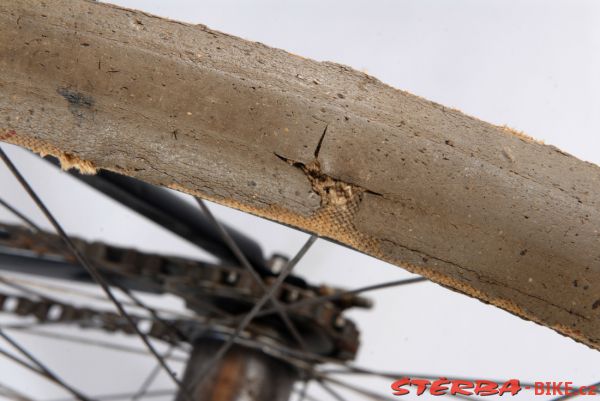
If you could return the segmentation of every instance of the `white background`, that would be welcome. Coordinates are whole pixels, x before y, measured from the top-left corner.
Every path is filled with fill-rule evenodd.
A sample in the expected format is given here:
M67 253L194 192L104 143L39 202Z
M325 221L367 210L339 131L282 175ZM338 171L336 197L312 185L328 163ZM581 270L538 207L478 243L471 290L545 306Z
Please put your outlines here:
M114 0L117 4L192 23L203 23L210 27L315 59L339 62L372 74L387 83L493 123L507 125L559 147L583 159L600 164L600 3L592 1L375 1L183 1ZM363 346L357 362L365 366L396 371L482 378L518 378L524 381L544 380L573 381L581 385L600 381L600 354L544 328L430 283L373 293L376 310L351 314L362 329ZM4 145L70 233L158 252L198 256L197 250L61 174L47 168L25 153ZM150 358L134 357L22 335L16 337L69 381L87 390L90 396L135 389L155 364ZM321 240L298 267L298 273L315 282L326 282L350 288L411 276L403 270ZM214 205L218 215L261 242L268 253L277 252L292 254L302 245L306 235L269 222ZM12 365L0 359L0 382L18 387L40 400L63 394L53 386L38 381ZM1 167L0 186L3 197L43 222L25 195ZM352 376L352 382L389 395L389 380L373 381ZM168 378L161 377L155 388L169 387ZM176 304L172 299L160 299L160 304ZM136 344L135 339L108 338Z

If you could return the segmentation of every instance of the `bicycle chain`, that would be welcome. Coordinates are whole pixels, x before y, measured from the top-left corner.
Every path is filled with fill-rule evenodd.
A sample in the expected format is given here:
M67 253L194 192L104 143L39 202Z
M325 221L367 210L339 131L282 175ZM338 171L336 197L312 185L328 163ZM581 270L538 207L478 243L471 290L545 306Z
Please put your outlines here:
M203 307L207 304L225 309L228 313L239 314L245 312L263 295L262 289L249 272L237 266L211 264L190 259L146 253L131 249L118 247L99 242L90 243L77 238L72 238L76 246L103 274L124 278L147 291L170 293L183 298L191 309L201 317L212 319L214 315ZM359 345L359 333L354 323L341 315L349 307L369 307L371 303L367 299L354 295L348 295L336 300L297 307L289 310L290 317L305 330L319 330L320 336L325 335L332 344L326 355L341 360L353 360ZM30 257L60 260L76 266L76 260L64 247L60 237L46 232L32 232L24 227L0 224L0 247L11 251L28 252ZM118 330L127 333L134 333L125 320L115 313L94 311L88 308L79 308L46 300L34 301L28 298L17 297L16 313L27 311L25 315L34 316L41 321L48 321L50 308L60 309L59 321L77 321L72 316L81 316L86 325L99 324L98 328L110 331ZM284 305L308 299L335 294L343 290L324 286L312 286L295 276L284 283L274 296ZM173 342L173 327L166 327L160 322L153 322L148 335L166 341ZM262 276L267 285L275 280L275 276ZM197 330L187 321L184 328L188 332ZM6 305L7 294L0 294L0 304ZM275 327L277 333L283 329ZM181 320L176 326L184 325Z

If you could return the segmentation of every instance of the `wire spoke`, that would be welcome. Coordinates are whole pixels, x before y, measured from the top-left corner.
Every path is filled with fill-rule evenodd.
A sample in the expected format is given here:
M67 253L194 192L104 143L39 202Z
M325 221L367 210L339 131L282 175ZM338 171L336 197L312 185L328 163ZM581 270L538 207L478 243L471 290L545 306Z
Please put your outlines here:
M32 295L43 300L49 301L60 305L64 303L54 298L48 296L38 291L27 288L17 283L14 283L2 276L0 276L0 283L1 283L9 287L20 291L26 294ZM33 327L38 326L49 323L62 323L60 322L44 322L36 321ZM71 323L82 322L80 321L71 321Z
M34 400L30 397L20 392L5 384L1 383L0 384L0 396L1 396L17 401L32 401Z
M182 334L170 324L159 317L155 309L149 307L136 297L127 289L113 281L107 280L107 283L120 289L136 306L145 310L157 321L158 321L167 327L172 331L179 336ZM16 209L6 202L0 199L0 203L15 215L20 218L36 232L40 234L44 232L34 223ZM44 299L46 297L42 294L36 294ZM22 291L29 292L28 290L24 290Z
M254 280L261 288L264 293L269 293L266 285L256 270L249 261L223 225L214 216L206 204L201 198L195 197L198 204L209 219L217 228L224 241L245 269L250 273ZM306 351L307 347L303 339L281 304L272 295L269 300L298 344ZM295 265L303 255L296 255ZM313 235L311 238L315 237L313 241L317 238ZM292 259L288 264L292 263Z
M340 292L332 295L308 299L288 305L280 305L286 309L292 309L297 307L320 303L339 298L353 294L358 294L364 292L393 287L426 281L425 278L418 277L418 278L405 279L368 286L352 290ZM276 312L275 308L258 312L255 317L262 316ZM354 371L350 370L349 373L366 373L362 370ZM232 319L239 318L243 318L243 316L237 316ZM224 321L228 321L228 319L224 319ZM335 373L341 373L340 371Z
M124 305L133 305L143 309L150 313L154 318L179 335L181 334L168 323L159 317L157 314L158 309L149 307L135 297L129 290L114 282L111 282L110 285L115 286L121 290L133 303L132 304L122 301L120 302ZM43 233L43 230L14 207L0 198L0 204L1 204L16 216L22 220L34 231L38 233ZM222 316L230 316L232 315L210 304L202 302L202 306ZM109 302L111 302L104 297L95 297ZM41 298L45 295L37 293ZM170 312L175 314L178 312Z
M294 258L289 261L281 272L277 277L274 283L270 286L262 297L258 300L250 311L239 324L229 338L219 349L216 353L197 375L196 378L189 387L191 391L202 383L204 379L211 370L221 359L233 345L242 332L251 322L255 316L269 299L271 299L287 277L292 271L296 264L310 248L319 237L312 235L306 242Z
M47 372L30 364L22 359L15 356L5 350L0 348L0 355L2 355L28 370L41 376L48 380L53 382L65 390L70 393L77 399L84 401L91 401L91 399L80 394L78 392L74 393L71 388L64 384L61 380Z
M1 325L1 328L5 330L14 330L21 331L30 330L34 328L52 326L54 326L68 323L85 322L84 320L60 321L39 321L35 320L34 322L27 323L5 324ZM0 311L0 313L5 313L4 311Z
M167 328L173 333L177 336L177 339L182 339L185 337L181 331L175 327L172 323L167 321L160 317L155 309L150 307L145 304L136 296L130 291L122 286L113 284L118 288L136 305L150 313L151 317L156 321L160 323Z
M15 283L3 276L0 276L0 283L1 283L8 287L19 291L23 293L28 294L40 299L49 301L58 302L57 300L50 298L43 294L35 290L30 289L23 286L17 283Z
M0 199L0 204L25 223L36 231L41 232L41 228L30 219L22 213L5 201L1 198Z
M346 399L342 396L335 390L321 379L316 379L317 383L328 393L334 398L338 401L346 401Z
M307 392L309 384L309 381L307 377L306 379L304 379L301 387L298 393L299 395L297 401L305 401L307 397Z
M8 327L4 326L3 329L16 330L23 334L41 337L66 342L98 347L112 350L120 352L124 352L146 356L151 356L146 348L139 348L116 344L107 341L93 340L83 337L61 333L55 333L39 330L33 330L30 328ZM187 362L187 358L170 355L164 358L173 361L183 363ZM182 348L178 350L185 352Z
M237 342L244 346L259 350L288 362L297 368L306 372L313 376L316 375L327 381L338 381L328 376L334 374L357 374L370 375L382 378L395 380L402 377L407 377L423 379L436 380L443 376L451 380L459 380L474 381L483 379L466 378L459 376L437 375L429 375L406 373L398 373L380 372L346 363L333 359L316 355L313 356L314 360L320 363L329 363L346 367L342 370L336 370L328 369L315 372L312 368L311 362L307 363L302 357L300 352L285 346L280 345L276 346L272 344L267 346L259 341L240 338ZM521 382L522 387L529 386L533 388L533 384L525 382ZM504 380L486 379L498 383ZM475 401L478 399L471 397L466 397L471 400ZM376 394L377 399L381 399L382 396ZM452 397L462 398L459 394ZM311 399L308 395L306 399Z
M53 381L53 380L49 378L46 374L37 368L25 361L20 358L13 355L5 350L1 348L0 349L0 355L2 355L8 359L9 359L23 367L35 373L43 376Z
M99 395L93 398L96 400L99 401L116 401L121 400L130 399L137 393L129 392L125 392L123 393L119 393ZM153 390L149 391L145 394L144 398L152 398L168 396L173 396L176 394L176 390L172 389L160 389L158 390ZM60 398L58 399L52 399L47 401L72 401L72 398Z
M312 235L298 253L286 266L271 285L267 285L222 224L215 218L203 200L195 198L205 214L218 229L224 241L243 267L248 270L265 293L247 314L226 317L216 322L240 323L204 367L202 372L190 386L184 386L167 365L166 360L186 361L181 357L173 356L174 346L161 356L136 323L137 319L129 315L124 305L139 307L147 311L153 318L180 335L179 331L158 314L166 310L147 306L128 289L107 280L95 266L80 252L55 218L0 147L0 157L53 226L63 241L79 262L99 285L107 297L101 300L111 302L132 327L134 331L143 342L147 350L139 349L60 334L39 332L25 328L2 326L28 334L41 336L147 355L152 354L158 362L136 392L127 395L115 394L97 398L102 400L130 398L134 401L157 393L148 390L163 368L179 388L179 392L189 401L190 397L188 391L201 384L206 375L233 346L255 318L274 314L278 314L287 328L304 352L282 346L285 352L301 360L312 357L314 361L333 363L344 368L323 370L315 373L310 366L301 368L316 375L313 379L338 401L344 399L333 387L338 386L374 400L389 400L393 399L331 377L331 375L368 375L394 379L401 377L410 377L434 380L441 376L385 372L362 368L309 353L302 337L287 313L293 309L333 301L352 295L427 281L424 277L397 280L339 292L329 295L306 299L290 304L281 304L274 295L299 261L318 237ZM56 383L80 400L91 400L65 383L32 355L4 333L0 327L0 335L34 364L32 365L0 348L1 354ZM33 221L0 198L0 204L36 231L43 232ZM43 299L54 300L41 293L16 284L0 276L0 282L12 288ZM309 380L304 380L302 388L293 391L299 394L299 401L314 399L307 392ZM14 391L0 383L0 393L12 394L14 399L32 401L27 397L16 397ZM118 300L110 286L118 287L131 301ZM550 401L561 401L579 396L577 392L558 397ZM523 387L533 387L532 383L521 383ZM452 377L461 380L473 380L469 378ZM472 398L456 395L457 398ZM264 307L267 303L271 304L269 308ZM599 382L590 386L600 386Z
M168 366L165 361L156 350L147 337L139 328L135 322L126 311L121 303L112 292L107 283L97 269L91 264L87 260L71 240L62 227L54 217L5 153L0 147L0 156L11 172L50 222L54 228L78 261L99 285L118 310L120 314L124 317L149 350L155 357L161 365L178 387L182 388L181 383L174 373ZM186 393L183 394L188 398Z
M549 401L562 401L568 399L574 398L583 395L578 392L573 392L573 393L560 396ZM591 388L595 388L597 393L600 386L600 381L593 384L586 386L589 390Z
M0 336L13 347L29 360L35 365L37 366L40 371L44 372L47 376L52 377L53 380L61 385L64 389L68 391L79 399L85 401L90 399L84 395L80 392L71 386L66 383L61 379L51 370L47 366L34 356L8 335L4 331L0 329Z
M98 295L61 285L50 284L43 282L21 278L2 276L6 280L12 282L10 283L21 285L23 289L25 284L29 287L34 287L64 295L66 294L73 295L86 299L112 304L111 300L106 298L106 296ZM166 313L180 318L204 321L203 319L198 319L197 316L185 313L179 311L155 307L151 308L157 312ZM127 307L140 308L136 303L125 300L121 300L120 303ZM50 297L36 290L37 296L49 298ZM33 292L32 288L27 288L27 292Z
M434 380L445 377L451 380L458 380L474 381L482 379L468 378L457 376L422 374L399 372L386 372L357 366L347 362L342 362L336 359L320 356L316 354L311 354L311 360L307 361L304 356L304 353L286 346L270 344L267 346L261 342L244 338L240 338L235 341L242 345L266 352L271 355L282 359L290 363L300 369L312 374L316 374L327 380L333 380L328 376L336 374L357 375L368 375L386 379L390 379L395 380L399 378L406 377ZM325 369L315 372L311 367L314 362L331 364L340 366L344 369ZM529 386L533 388L533 383L521 382L522 387ZM498 383L505 380L486 379Z
M317 398L308 393L303 394L299 393L302 391L300 390L294 389L293 392L299 394L305 398L302 399L297 401L305 401L303 400L312 401L319 401Z
M136 401L144 397L148 392L149 387L153 384L161 370L161 366L157 363L150 373L146 378L142 384L139 389L131 399L132 401ZM167 359L171 356L175 349L172 345L165 353L163 357Z

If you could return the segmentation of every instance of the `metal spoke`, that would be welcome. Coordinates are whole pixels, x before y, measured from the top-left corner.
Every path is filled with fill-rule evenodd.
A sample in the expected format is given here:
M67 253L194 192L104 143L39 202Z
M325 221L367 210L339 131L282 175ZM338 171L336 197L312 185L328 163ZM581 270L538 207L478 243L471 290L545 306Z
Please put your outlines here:
M198 204L209 219L217 228L224 241L245 269L250 273L254 280L261 288L264 293L269 293L266 285L256 270L248 260L244 254L220 221L217 220L206 204L201 198L195 197ZM271 296L269 301L277 312L289 331L300 346L305 350L308 349L302 337L278 300ZM298 262L297 259L294 264ZM292 262L291 260L288 264Z
M64 286L39 282L38 281L12 277L9 280L5 275L3 280L7 280L13 283L19 283L24 284L30 287L37 287L51 292L55 292L63 295L68 294L91 300L112 304L112 302L104 296L98 295ZM182 318L196 320L204 322L204 320L200 319L196 316L179 311L162 308L154 307L152 309L157 312L166 313ZM141 307L136 304L136 303L125 300L120 300L121 304L125 306L137 308ZM49 297L40 292L37 292L40 297ZM28 288L27 291L30 292L34 290Z
M573 394L566 394L562 396L555 398L549 401L562 401L568 399L574 398L583 395L578 393L580 392L576 392ZM593 384L587 386L589 390L589 388L595 388L597 393L598 392L600 385L600 381Z
M61 238L79 262L99 285L118 310L121 315L127 320L132 328L149 350L155 357L174 382L182 389L181 383L165 362L144 333L142 333L138 326L112 292L107 283L97 269L91 264L87 260L74 244L58 222L54 217L5 153L0 147L0 157L4 162L15 177L50 222ZM188 398L186 393L183 394Z
M0 349L0 355L2 355L8 359L9 359L21 366L33 372L43 376L51 380L53 379L51 379L40 370L27 362L13 355L5 350L1 348Z
M5 330L11 330L24 331L29 330L40 327L54 326L64 324L66 324L66 321L36 321L28 323L2 324L0 327ZM85 322L87 320L73 320L67 323L73 323ZM0 313L4 313L4 311L0 311Z
M0 384L0 396L1 396L17 401L32 401L34 400L30 397L20 392L5 384L1 383Z
M151 356L146 348L139 348L116 344L107 341L93 340L83 337L61 333L55 333L27 328L9 327L4 326L3 329L16 330L23 334L35 336L73 343L78 343L84 345L93 346L112 350L120 352L124 352L146 356ZM177 362L183 363L187 362L187 358L171 355L165 358ZM180 351L185 352L181 348Z
M9 211L28 225L36 231L42 231L40 227L37 225L31 220L19 211L1 198L0 199L0 205L4 206Z
M131 399L132 401L136 401L145 396L148 392L149 387L153 384L161 370L160 364L157 364L146 378L136 393ZM172 345L165 353L163 357L167 360L171 355L175 349Z
M437 380L441 377L446 377L450 380L460 380L474 381L482 379L467 378L459 376L435 375L428 375L405 373L398 373L380 372L337 361L337 360L316 355L312 356L313 362L306 362L302 357L302 353L285 346L271 344L267 345L258 341L240 338L235 341L244 346L259 350L288 362L297 368L305 371L314 376L320 376L323 380L339 382L335 379L328 376L332 374L360 374L395 380L402 377L408 377L433 380ZM312 365L315 361L321 363L327 363L340 365L346 368L343 370L323 370L316 372L312 369ZM525 382L521 382L522 387L529 386L533 388L533 384ZM487 379L496 382L501 382L504 380ZM476 401L472 396L467 398ZM377 395L377 399L381 399L382 396ZM458 395L454 396L458 398L462 398ZM308 400L311 397L307 396Z
M8 278L6 275L2 275L4 281L9 281L14 285L18 285L25 289L25 286L38 288L63 295L67 294L70 295L74 295L79 297L96 301L101 301L107 303L112 303L105 296L101 296L84 291L75 289L62 285L48 284L48 283L35 280L31 280L19 277L12 277ZM132 303L127 304L127 301L121 301L124 305L131 306L136 306ZM27 291L30 292L35 290L28 288ZM40 291L38 294L42 294Z
M268 300L272 298L275 293L280 287L289 274L291 273L296 264L312 246L318 237L313 234L306 242L294 258L291 259L277 277L274 283L270 286L262 297L258 300L250 311L239 324L229 338L219 349L211 359L198 374L196 380L188 387L191 392L196 386L200 385L210 371L234 344L236 340L245 328L249 325L256 315Z
M300 401L305 401L303 400L310 401L319 401L317 398L307 393L303 394L304 398L301 400L297 400ZM293 392L299 394L301 390L294 389Z
M261 351L280 359L285 360L297 368L306 372L312 377L318 376L323 380L338 383L343 386L348 386L346 383L338 381L328 376L329 371L314 372L311 363L306 363L302 358L298 356L299 352L284 346L275 346L273 343L268 345L259 341L244 338L240 337L235 341L241 345ZM397 379L399 377L405 377L424 378L434 380L447 376L443 375L436 376L413 374L395 374L391 373L387 374L370 371L366 369L349 365L347 370L340 371L339 373L347 373L377 375L383 378ZM344 365L338 361L327 358L315 356L314 359L321 363L335 363ZM364 395L368 392L370 398L376 397L375 399L381 400L383 396L358 388L353 388L354 390L359 391ZM477 398L454 395L453 397L469 399L475 401L479 400ZM466 380L475 381L475 379L469 379L457 377L451 377L450 380ZM306 399L311 401L315 399L307 394ZM523 386L531 385L528 383L522 383ZM300 389L293 392L299 393ZM491 380L497 382L501 382L498 380Z
M161 323L172 331L178 336L181 337L181 333L169 323L158 316L157 311L159 309L149 307L142 302L127 289L111 280L110 285L114 286L120 289L133 303L131 304L129 302L121 301L123 305L133 305L143 309L150 313L153 318ZM11 205L1 199L0 198L0 203L10 211L25 222L30 228L36 232L40 233L44 232L39 227ZM204 307L222 316L230 316L232 315L214 306L207 303L202 303ZM38 296L48 299L44 294L37 293ZM99 297L103 301L111 302L105 298ZM30 290L22 289L25 292L31 292ZM171 313L177 314L177 312L168 312ZM5 282L8 285L15 285L13 284L9 284Z
M19 284L14 283L2 276L0 276L0 283L1 283L9 287L20 291L27 294L32 295L39 298L48 301L61 305L64 303L54 298L50 297L38 291L30 289ZM30 327L34 327L43 325L65 323L60 321L55 322L47 321L39 322L41 321L37 321ZM76 321L71 321L71 323L77 323L82 321L80 320ZM12 326L11 328L15 329L19 329L19 327ZM23 328L28 328L26 327L20 327Z
M107 283L120 289L136 306L145 310L150 313L153 318L172 330L180 337L181 333L175 329L172 325L165 321L157 315L156 310L147 306L136 297L127 289L120 285L112 281L107 280ZM39 227L16 209L6 202L0 199L0 203L4 206L15 215L20 218L36 232L41 233L43 232ZM36 294L43 298L47 298L42 294ZM22 291L28 292L28 290L24 290ZM122 305L124 303L121 301Z
M89 398L71 386L66 383L61 379L43 363L32 354L24 348L11 337L7 335L4 331L0 329L0 337L2 338L29 360L35 365L37 366L39 370L43 372L48 376L53 378L53 380L60 384L64 389L68 391L80 400L85 401L89 400Z
M43 294L35 290L30 289L23 286L19 284L15 283L3 276L0 276L0 282L6 286L19 291L26 294L32 295L43 300L53 301L58 303L58 300L50 298Z
M0 156L52 225L80 263L101 287L108 299L128 322L144 343L149 352L157 359L158 363L150 373L138 391L130 395L134 401L153 393L147 390L163 368L178 386L181 393L189 400L188 391L199 385L209 372L237 341L242 333L255 318L277 313L281 318L296 341L306 350L303 339L288 315L287 311L296 308L319 304L361 293L427 281L424 277L411 278L362 287L325 296L301 300L292 304L281 304L274 295L301 258L315 241L317 237L313 235L294 258L289 263L271 286L266 284L233 239L201 199L195 198L205 214L216 227L227 245L243 267L249 271L254 279L264 290L263 296L246 315L233 316L219 321L239 323L226 342L224 342L192 385L185 389L166 363L166 359L177 359L172 356L173 346L163 355L159 355L147 336L143 333L125 309L123 305L133 305L148 311L152 318L181 333L160 317L158 313L161 309L150 307L142 302L128 289L108 281L77 249L66 233L0 147ZM407 376L434 380L440 377L433 375L410 375L376 371L353 366L351 364L332 360L296 350L289 349L290 353L299 359L311 358L315 361L335 363L347 369L341 370L324 370L316 374L315 379L328 393L338 400L345 400L330 384L340 386L375 400L392 399L330 377L333 374L362 374L394 379ZM11 339L0 329L0 335L37 365L39 369L25 363L31 369L45 376L54 374L18 345L14 345ZM15 208L0 198L0 204L36 231L42 231L38 226ZM48 299L45 295L10 282L0 277L0 282L26 293ZM76 342L86 343L125 351L126 347L79 338ZM50 333L39 333L23 330L23 332L35 335L44 335L73 342L75 337ZM112 293L111 286L117 286L132 302L121 301ZM299 393L299 401L312 398L307 394L308 380L305 380L302 389L294 391ZM556 398L550 401L560 401L580 395L571 394ZM148 355L144 350L129 348L128 351ZM523 387L534 385L530 383L522 383ZM270 308L263 308L267 302L271 304ZM89 399L79 394L78 399ZM311 371L311 367L303 367L307 371ZM54 375L53 381L60 380ZM3 356L9 354L2 350Z
M0 348L0 354L11 360L21 366L53 382L65 390L70 393L77 399L81 401L91 401L91 399L82 395L78 393L73 393L70 387L69 387L59 379L48 372L47 372L28 363L23 360Z
M136 296L132 292L120 285L113 283L116 287L120 289L134 304L150 313L151 317L156 321L160 323L167 328L173 333L177 336L177 339L182 339L185 337L181 331L175 327L172 323L165 320L160 317L155 309L150 307L145 304Z
M307 397L307 392L309 384L309 380L304 378L301 389L299 391L299 396L297 401L305 401Z
M129 399L136 394L128 391L124 393L119 393L99 395L94 397L95 400L100 401L115 401ZM151 398L169 396L173 396L176 394L176 390L170 389L160 389L158 390L152 390L147 392L144 397L147 398ZM72 398L61 398L59 399L52 399L47 401L72 401Z
M326 383L321 379L316 379L317 383L328 393L334 398L338 401L345 401L347 400L343 397Z
M345 362L341 362L338 360L313 354L310 355L310 359L307 363L304 353L286 346L271 344L267 345L258 341L240 337L235 341L239 344L259 350L286 361L300 369L314 375L318 375L327 380L335 380L328 376L335 374L360 375L368 375L382 378L395 380L402 377L406 377L435 380L441 377L446 377L450 380L465 380L470 381L481 380L481 378L468 378L457 376L422 374L399 372L389 372L379 371L358 366ZM312 364L316 362L332 364L343 367L343 369L325 369L316 372L312 370ZM533 388L533 383L521 382L522 386L529 386ZM501 382L504 380L491 379L487 379L496 382Z

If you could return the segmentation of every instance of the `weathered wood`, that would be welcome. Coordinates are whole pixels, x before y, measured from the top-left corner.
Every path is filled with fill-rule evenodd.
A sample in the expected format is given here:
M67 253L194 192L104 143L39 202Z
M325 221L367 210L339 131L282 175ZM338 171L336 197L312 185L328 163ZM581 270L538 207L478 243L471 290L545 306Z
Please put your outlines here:
M369 76L337 64L316 62L207 29L93 2L69 0L5 0L0 3L0 115L2 140L60 156L66 166L74 165L88 171L100 168L116 171L220 202L252 213L312 231L428 277L434 281L550 327L592 347L600 348L600 170L555 148L390 87Z

